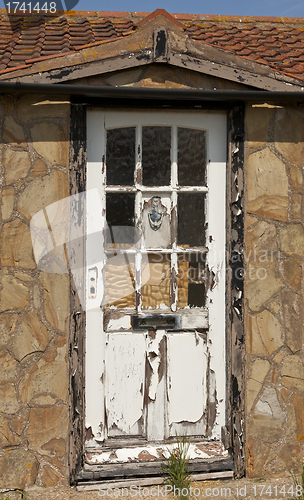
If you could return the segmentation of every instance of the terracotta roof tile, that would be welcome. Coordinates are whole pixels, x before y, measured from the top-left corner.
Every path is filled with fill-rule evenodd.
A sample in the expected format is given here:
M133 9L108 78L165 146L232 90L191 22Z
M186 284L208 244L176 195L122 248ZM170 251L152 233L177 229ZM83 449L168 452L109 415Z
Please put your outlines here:
M82 12L76 11L62 12L56 15L29 16L12 16L8 17L5 10L0 10L0 72L12 71L15 67L24 68L36 61L71 53L81 49L130 36L149 20L161 14L181 28L190 39L225 50L240 57L266 65L275 70L304 81L304 18L290 18L194 15L188 14L169 14L160 8L153 13L133 12Z

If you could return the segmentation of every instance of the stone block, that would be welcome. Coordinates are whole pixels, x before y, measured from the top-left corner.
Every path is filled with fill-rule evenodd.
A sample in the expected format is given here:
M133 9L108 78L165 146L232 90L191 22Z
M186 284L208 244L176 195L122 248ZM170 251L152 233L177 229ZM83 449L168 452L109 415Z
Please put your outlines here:
M300 391L304 391L304 369L302 361L300 356L295 355L291 355L286 357L283 361L281 375L281 381L284 386L288 388L293 389Z
M23 412L17 415L13 420L11 424L11 427L18 436L20 436L22 433L27 423L28 419L28 412L23 410Z
M256 218L258 217L254 217L247 214L245 219L245 223L246 227L247 228L251 226L260 219Z
M276 261L271 262L266 262L262 265L256 265L248 264L246 268L245 285L245 298L247 299L248 307L254 312L260 310L271 297L284 287L284 283Z
M288 224L282 228L280 234L280 238L281 250L288 255L296 254L301 256L304 255L304 230L301 224Z
M282 327L278 319L273 314L266 310L254 316L248 315L247 320L248 349L250 353L257 354L271 354L283 345L282 335L283 333Z
M0 308L0 312L7 311L15 308L19 308L24 309L25 306L29 304L29 292L28 288L24 285L17 279L10 275L4 275L1 280L2 290L0 291L1 297Z
M254 414L259 415L266 415L277 419L284 420L284 414L279 403L277 396L276 390L272 387L265 387L255 407Z
M283 421L282 419L272 417L268 415L263 415L257 414L252 416L252 417L248 423L248 434L250 438L256 439L261 441L264 443L274 443L278 441L283 438L283 431L282 427Z
M283 318L285 330L285 344L290 348L292 352L297 352L302 348L303 326L303 300L302 296L290 291L282 291L282 300Z
M251 411L255 401L262 387L262 384L252 379L248 379L246 385L246 405L247 413L248 415Z
M68 408L65 406L54 406L47 408L30 408L29 423L26 434L29 444L29 448L34 451L36 451L43 455L51 455L55 453L54 440L62 440L67 441L68 437Z
M13 332L18 316L17 314L13 314L3 313L5 314L0 314L0 348L2 348L10 341L12 332Z
M288 169L289 176L290 182L290 188L293 190L299 190L302 188L303 184L303 176L302 169L294 166L290 166Z
M31 133L33 144L33 146L39 155L50 165L57 165L68 166L68 160L69 144L68 131L67 127L60 126L52 123L40 123L31 127Z
M1 210L2 220L4 221L10 218L12 214L14 206L15 191L14 187L9 187L7 188L3 188L1 195Z
M277 111L274 129L274 136L275 146L279 153L284 156L286 160L301 168L304 156L304 118L291 110L281 109Z
M296 426L296 417L294 407L290 404L289 403L286 407L286 412L287 418L285 436L286 440L291 441L296 441L297 437Z
M302 275L302 270L301 259L297 257L292 257L283 261L283 266L284 276L289 286L293 287L294 288L299 291L301 289Z
M258 358L253 360L250 366L249 373L249 378L250 378L257 381L257 382L262 383L268 373L270 366L269 362L265 359L262 359Z
M289 473L291 471L295 474L302 472L302 452L301 448L299 444L285 444L281 449L279 453L279 458L285 463L286 469Z
M18 202L18 209L20 213L29 219L35 214L44 208L59 200L68 196L69 195L68 184L68 176L62 172L54 169L49 175L35 178L24 190L20 196Z
M24 317L20 326L14 334L14 341L12 351L17 359L20 361L26 356L35 352L44 351L48 344L51 338L51 334L44 325L37 314L33 312L29 312Z
M45 290L44 294L45 306L45 314L46 318L55 329L63 333L67 331L69 312L69 278L67 274L43 273L42 278Z
M19 436L16 436L11 430L9 426L9 419L6 417L2 416L0 420L0 446L4 447L13 446L19 445L21 441Z
M62 485L64 483L64 479L63 475L56 470L51 467L47 465L45 465L42 470L39 476L39 482L42 487L53 487Z
M0 354L0 383L7 382L11 382L15 380L17 375L17 369L19 365L17 361L6 351L1 349Z
M23 490L34 484L37 477L39 465L38 461L31 451L26 451L22 449L8 449L0 458L0 466L1 488L6 489L16 489Z
M34 269L36 265L33 254L31 235L29 226L18 219L16 219L10 222L5 223L1 232L1 246L2 250L1 255L1 265L6 266L21 267L30 269Z
M260 220L246 232L246 244L245 263L251 263L256 266L262 265L265 263L273 261L277 254L278 247L277 240L277 232L275 224Z
M31 164L28 152L5 148L3 154L3 161L4 173L5 181L6 185L12 184L26 177L31 167Z
M259 477L263 476L264 472L264 467L267 461L269 455L270 449L269 445L261 442L261 441L250 438L248 439L247 452L248 474L249 477Z
M247 187L248 201L247 208L248 212L254 214L273 219L283 221L287 221L288 209L288 178L284 163L268 148L251 154L248 159L247 178Z
M17 109L18 119L24 122L36 119L59 117L69 119L70 107L69 102L66 97L62 96L36 95L27 95L20 98L17 103Z
M19 404L17 400L15 386L11 383L7 383L3 384L0 384L0 412L1 412L9 414L13 414L17 412L19 408Z
M49 395L55 398L67 402L68 390L67 352L66 344L61 346L58 341L59 345L55 345L42 356L38 362L33 365L28 373L20 383L19 389L21 398L24 403L32 402L34 404L38 404L38 397ZM65 342L65 339L60 339L61 343Z
M270 121L274 114L274 109L265 108L259 107L253 107L249 105L246 108L246 119L245 123L246 137L247 143L249 147L261 147L267 143L268 139L268 133L269 125Z
M304 397L297 394L292 394L292 395L290 399L290 403L292 406L294 410L296 429L296 438L299 442L304 440Z
M10 115L7 115L4 121L3 130L3 134L2 139L3 143L7 143L11 145L16 144L25 147L27 146L22 126L21 126L15 122L14 118Z
M41 176L47 174L48 170L45 161L44 161L39 158L37 158L34 163L34 166L31 173L34 176Z
M302 220L302 194L298 193L291 193L290 198L289 217L291 221L298 220Z
M14 109L14 107L15 97L14 97L11 95L6 94L1 96L0 99L1 102L5 108L7 112L7 113L11 113Z

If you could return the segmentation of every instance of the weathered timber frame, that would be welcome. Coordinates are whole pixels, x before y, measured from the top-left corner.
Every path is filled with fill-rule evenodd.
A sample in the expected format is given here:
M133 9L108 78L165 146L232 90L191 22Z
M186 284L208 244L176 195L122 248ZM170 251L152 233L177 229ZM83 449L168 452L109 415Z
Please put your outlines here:
M228 116L227 185L227 270L227 323L226 327L227 349L227 426L223 431L223 442L230 452L231 458L224 462L211 461L206 463L204 467L193 464L193 472L212 472L219 473L228 468L234 468L235 477L239 478L246 474L245 427L245 344L243 318L244 299L243 290L244 187L244 118L245 108L243 103L215 103L202 102L199 109L226 109ZM84 447L84 420L85 414L84 399L85 313L81 307L74 282L71 276L70 285L70 295L71 305L69 351L70 395L70 408L69 471L71 484L76 484L77 478L83 481L102 481L129 476L134 477L134 470L120 472L118 467L97 466L83 467ZM86 187L85 173L86 155L86 105L93 102L88 98L85 103L77 98L71 104L70 149L70 195L84 192ZM141 463L139 477L154 475L158 472L159 465ZM106 102L107 107L130 106L130 100L111 99ZM79 225L84 224L85 211L83 207L76 207ZM168 108L168 103L161 98L154 107ZM194 109L192 103L179 102L180 107ZM95 98L93 106L106 104L102 98L97 104ZM141 102L146 107L151 107L151 102ZM81 259L85 262L84 250Z
M84 427L84 388L85 322L85 312L82 307L72 274L70 273L70 311L68 352L69 360L69 400L70 414L68 463L69 461L69 475L70 483L74 484L76 476L82 465L83 459ZM85 191L86 183L85 177L86 173L86 113L85 106L71 103L70 121L69 176L69 183L70 195L74 195ZM80 251L85 248L84 239L80 243L78 255L71 255L70 267L77 262L78 266L83 274L83 283L85 283L85 251ZM73 211L73 220L81 229L84 222L85 207L83 197L81 205L76 203L71 207ZM79 266L79 258L83 265Z

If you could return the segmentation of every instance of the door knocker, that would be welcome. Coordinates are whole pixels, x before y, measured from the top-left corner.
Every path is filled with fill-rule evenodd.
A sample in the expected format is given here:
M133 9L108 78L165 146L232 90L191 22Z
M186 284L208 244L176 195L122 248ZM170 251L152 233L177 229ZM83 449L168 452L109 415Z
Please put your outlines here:
M153 207L148 214L149 224L150 222L150 227L155 231L157 231L161 226L163 218L163 214L162 209L159 209L159 198L155 197L153 199Z

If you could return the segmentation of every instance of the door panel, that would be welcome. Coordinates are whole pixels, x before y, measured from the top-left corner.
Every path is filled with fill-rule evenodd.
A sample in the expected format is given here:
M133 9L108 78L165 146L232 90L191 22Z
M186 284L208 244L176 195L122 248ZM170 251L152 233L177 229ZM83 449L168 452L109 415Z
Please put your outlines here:
M225 196L226 160L226 116L222 113L144 111L140 112L92 111L88 115L88 159L87 170L88 200L92 189L94 203L88 201L88 231L100 232L101 236L87 239L88 272L87 313L87 349L86 410L87 426L92 426L94 437L87 446L134 446L141 440L150 443L165 442L180 434L186 434L196 439L219 439L221 426L225 424L226 387L225 374ZM96 189L99 199L96 204Z
M105 381L106 385L106 413L108 437L131 435L139 435L143 436L145 434L144 401L145 379L145 358L146 342L144 333L135 334L129 333L120 334L116 333L107 336Z
M205 435L207 420L206 408L207 404L208 355L206 341L206 337L197 333L190 332L184 333L179 333L167 334L168 354L168 406L169 428L170 436L181 435L185 434L192 435Z

